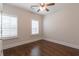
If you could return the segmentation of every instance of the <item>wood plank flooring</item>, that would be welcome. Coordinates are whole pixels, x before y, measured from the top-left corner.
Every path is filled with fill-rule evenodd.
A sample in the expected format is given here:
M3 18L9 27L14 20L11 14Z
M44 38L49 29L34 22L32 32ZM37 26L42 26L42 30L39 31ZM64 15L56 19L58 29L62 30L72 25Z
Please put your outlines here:
M3 51L5 57L6 56L79 56L79 49L76 49L62 45L55 43L43 40L41 40L27 44L22 45L11 48L7 49Z

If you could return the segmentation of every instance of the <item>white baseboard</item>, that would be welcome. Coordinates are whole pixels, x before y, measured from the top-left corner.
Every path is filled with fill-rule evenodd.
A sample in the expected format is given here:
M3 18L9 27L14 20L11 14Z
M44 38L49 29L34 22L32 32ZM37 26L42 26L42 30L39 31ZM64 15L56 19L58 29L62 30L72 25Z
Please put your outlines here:
M79 49L79 45L76 45L69 43L62 41L54 40L49 38L45 38L43 39L51 42L54 42L60 44L70 47L74 48Z
M30 40L25 40L15 43L17 42L11 43L13 44L8 44L3 47L3 49L7 49L10 48L24 44L27 44L35 41L42 40L40 39L34 39ZM62 41L55 40L48 38L43 38L43 40L47 40L48 41L53 42L67 46L74 48L79 49L79 45L76 45Z
M16 42L11 43L13 44L6 44L4 47L3 45L3 49L6 49L11 48L17 46L24 44L27 44L35 41L42 40L40 39L32 39L30 40L22 40L24 41L20 40L22 41L16 43Z

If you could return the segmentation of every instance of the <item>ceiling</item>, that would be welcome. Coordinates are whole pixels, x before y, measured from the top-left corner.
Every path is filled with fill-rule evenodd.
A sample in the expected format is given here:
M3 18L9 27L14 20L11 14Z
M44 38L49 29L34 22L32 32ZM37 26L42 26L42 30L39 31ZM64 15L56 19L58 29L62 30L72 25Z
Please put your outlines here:
M57 4L56 2L55 5L50 6L47 8L51 11L48 11L50 12L44 11L37 12L37 9L39 8L36 8L32 9L31 6L34 5L39 5L39 3L9 3L9 5L17 6L18 7L22 8L26 10L28 10L37 14L44 15L45 15L49 14L53 12L53 13L57 11L58 9L59 11L59 8L55 6L59 6L58 2Z

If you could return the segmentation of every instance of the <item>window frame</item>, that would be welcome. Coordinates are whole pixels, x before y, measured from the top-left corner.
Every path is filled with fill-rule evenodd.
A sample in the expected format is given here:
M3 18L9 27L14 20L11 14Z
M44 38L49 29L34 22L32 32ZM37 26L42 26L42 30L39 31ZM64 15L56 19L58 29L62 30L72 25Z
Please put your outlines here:
M4 40L9 39L13 39L18 37L18 17L14 15L3 13L2 12L1 18L4 14L4 16L15 17L16 17L16 35L8 37L4 36L6 37L0 37L0 39L4 39L2 40L6 39ZM2 28L2 30L3 30L3 29ZM2 34L1 33L1 35L2 35Z
M39 20L33 19L31 21L31 35L39 35L40 31L39 32L40 28L39 30L40 25L39 24ZM32 31L32 22L33 20L38 22L38 27L37 25L38 29L38 33L33 34Z

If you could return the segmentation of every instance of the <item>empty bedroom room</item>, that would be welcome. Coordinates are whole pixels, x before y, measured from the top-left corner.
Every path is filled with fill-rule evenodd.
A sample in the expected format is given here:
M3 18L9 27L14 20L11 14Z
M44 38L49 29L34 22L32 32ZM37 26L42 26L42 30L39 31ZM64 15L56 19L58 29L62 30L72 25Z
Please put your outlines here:
M79 3L2 3L4 4L0 4L0 55L3 56L79 56Z

